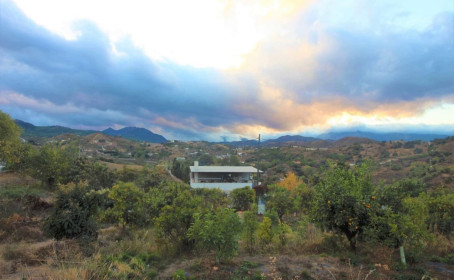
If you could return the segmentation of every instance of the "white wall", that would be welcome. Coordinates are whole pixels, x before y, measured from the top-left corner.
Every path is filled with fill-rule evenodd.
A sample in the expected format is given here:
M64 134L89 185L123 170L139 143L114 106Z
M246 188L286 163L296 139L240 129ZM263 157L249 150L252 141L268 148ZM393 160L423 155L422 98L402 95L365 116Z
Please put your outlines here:
M191 182L191 187L196 188L218 188L224 191L230 191L234 189L241 188L248 186L252 188L253 183L252 182L250 183L195 183Z

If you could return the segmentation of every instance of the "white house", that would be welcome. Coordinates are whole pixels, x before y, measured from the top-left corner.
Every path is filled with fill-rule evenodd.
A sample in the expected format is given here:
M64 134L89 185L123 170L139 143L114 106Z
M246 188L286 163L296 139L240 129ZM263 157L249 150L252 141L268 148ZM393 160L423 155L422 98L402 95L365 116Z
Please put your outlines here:
M253 187L252 173L257 173L257 169L251 166L199 166L197 161L195 161L194 166L190 166L190 185L194 188L219 188L224 191L230 191L237 188L241 188L246 186Z

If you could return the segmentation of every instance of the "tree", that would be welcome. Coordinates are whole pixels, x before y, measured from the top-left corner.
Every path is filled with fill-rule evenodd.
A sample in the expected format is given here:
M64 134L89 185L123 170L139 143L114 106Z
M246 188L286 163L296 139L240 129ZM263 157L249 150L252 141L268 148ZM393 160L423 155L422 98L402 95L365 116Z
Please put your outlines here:
M217 188L193 188L195 189L191 189L191 191L194 195L199 197L202 199L201 208L206 209L213 211L218 208L227 208L230 203L230 201L228 197L227 198L227 193Z
M374 195L370 176L369 165L363 164L351 170L346 165L337 165L331 164L329 169L324 176L319 184L315 189L315 195L311 213L313 220L320 226L344 234L350 242L350 249L356 250L356 236L361 232L369 225L371 215L378 206L376 202L376 196Z
M105 211L105 216L108 220L119 223L123 230L127 225L132 226L140 226L145 224L147 220L145 208L145 204L147 198L144 192L135 186L134 183L125 183L121 182L117 185L113 186L112 190L109 192L108 197L113 202L113 206Z
M238 211L242 211L249 210L251 204L254 202L255 198L255 191L248 186L247 186L243 188L234 189L230 194L231 200L232 198L233 208Z
M258 239L261 245L265 247L270 245L274 236L274 232L273 232L271 220L269 217L264 217L262 222L259 224L257 234Z
M117 171L117 176L119 181L124 182L134 182L138 177L139 172L138 171L131 168L126 167L128 166L123 166L123 167L121 170Z
M187 235L187 233L193 222L195 213L198 211L201 204L201 198L193 195L189 190L183 190L176 195L172 200L171 203L164 206L159 210L159 215L155 220L159 241L169 242L166 244L172 244L177 249L190 249L193 245Z
M189 163L182 161L176 159L176 157L173 161L171 170L172 174L180 179L186 183L189 183L189 176L190 172Z
M378 202L382 205L392 208L394 212L402 212L403 208L402 201L407 197L418 197L422 193L426 191L425 185L420 181L416 179L402 179L390 185L385 186L383 190L378 197Z
M156 188L160 186L167 180L168 176L168 175L165 169L159 166L155 166L157 167L150 168L146 167L142 169L139 173L139 175L135 182L137 186L145 191L148 191L153 188Z
M267 208L274 210L278 214L278 218L281 220L284 214L288 213L290 209L294 208L293 207L293 203L290 196L290 191L289 191L285 188L274 186L275 187L270 187L271 191L268 193L268 197L266 198L267 202L266 201Z
M76 160L76 153L72 148L65 149L58 145L51 143L47 143L40 148L39 152L34 155L31 165L31 169L32 175L39 179L50 188L54 188L58 183L62 182L66 183L66 178L69 174L70 167L73 165Z
M214 164L215 162L215 158L212 156L208 154L204 154L198 158L199 164L202 166L209 166Z
M15 164L17 160L16 152L19 148L21 143L20 142L20 134L21 130L10 117L9 115L4 113L0 110L0 162L4 161L7 165L7 166Z
M253 206L252 209L253 210L244 212L243 219L243 234L245 241L246 245L246 249L250 255L251 254L255 251L254 250L256 241L256 231L258 227L257 214L257 208L256 204L254 208Z
M6 161L6 166L8 170L16 171L21 173L25 173L31 169L32 165L32 160L37 151L36 149L29 144L25 143L17 143L10 146L9 156L9 160Z
M70 184L60 186L56 193L56 198L54 206L50 215L45 221L43 227L46 234L56 239L87 237L90 239L96 239L97 235L97 225L93 217L97 211L100 204L100 202L95 195L89 195L88 192L89 189L87 185L70 183Z
M446 235L452 234L454 231L454 193L447 193L442 190L437 190L432 192L428 198L429 216L430 214L429 223L433 231L438 231Z
M98 190L106 188L110 188L114 185L116 178L115 174L111 171L105 166L93 161L87 159L87 158L82 157L76 159L74 163L70 164L69 170L67 175L65 176L64 181L69 182L86 182L92 188Z
M391 207L383 205L381 208L376 210L376 214L371 216L371 221L369 228L366 232L366 237L370 239L386 245L390 247L400 247L401 261L406 266L404 247L408 245L414 248L421 247L423 241L427 240L429 233L427 227L427 222L429 215L429 209L426 201L427 199L426 194L422 194L418 197L407 197L402 200L398 212Z
M288 172L284 180L280 181L278 184L279 187L285 188L290 191L296 188L300 185L303 184L303 181L299 178L292 172Z
M280 248L284 248L287 244L288 242L288 238L287 234L291 232L291 229L286 223L279 221L278 228L278 232L279 246Z
M301 184L296 188L292 190L290 196L290 200L293 201L294 207L294 211L299 212L297 211L301 211L306 214L307 214L310 208L310 205L313 199L314 193L313 189L304 184L305 183Z
M225 208L217 209L214 213L210 212L205 214L196 214L195 217L194 222L187 233L188 237L195 241L198 246L208 251L214 250L216 254L216 262L220 263L221 259L230 259L237 254L238 246L238 236L241 231L241 221L237 214L231 209Z

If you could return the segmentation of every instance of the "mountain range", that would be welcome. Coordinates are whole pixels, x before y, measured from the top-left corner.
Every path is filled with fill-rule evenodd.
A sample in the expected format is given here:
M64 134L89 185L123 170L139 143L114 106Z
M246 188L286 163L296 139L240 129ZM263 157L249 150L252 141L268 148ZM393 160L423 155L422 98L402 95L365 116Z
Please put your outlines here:
M330 132L318 135L317 138L325 140L338 140L347 137L354 137L367 138L378 141L396 141L400 140L407 141L413 141L418 140L427 141L431 141L435 139L439 139L448 137L450 135L432 134L428 134L406 133L378 133L362 131L356 131L332 132Z
M378 133L362 131L346 131L342 132L330 132L318 135L317 137L308 137L297 135L288 135L282 136L276 139L269 139L261 141L261 145L266 146L277 146L304 143L311 147L324 147L341 145L342 141L338 141L342 139L345 142L358 142L360 143L368 140L381 141L414 141L418 140L427 141L431 141L435 139L442 139L450 136L449 135L435 134L400 133ZM257 140L243 139L240 141L226 142L237 147L252 146L257 146L258 142Z
M21 136L27 140L39 138L45 138L54 137L63 134L73 134L77 135L84 136L94 133L102 133L107 135L116 136L120 136L126 139L134 140L139 141L144 141L154 143L166 143L167 139L161 135L152 132L144 128L132 127L127 127L117 130L110 128L102 131L90 130L85 130L73 129L61 126L36 126L30 123L25 122L20 120L15 120L15 123L23 129Z
M379 133L356 130L358 131L329 132L321 134L316 137L309 137L298 135L287 135L272 139L264 140L260 143L265 146L276 146L303 143L310 144L309 146L319 147L326 146L327 142L334 141L349 137L365 139L365 138L377 141L397 141L395 140L412 141L416 140L429 141L449 137L449 135L435 134L399 133ZM90 130L82 130L59 126L38 126L19 120L15 120L16 124L23 129L22 137L26 139L54 137L63 134L69 133L83 136L94 133L101 133L113 136L120 136L126 139L156 143L166 143L167 139L161 135L154 133L148 129L136 127L127 127L117 130L109 128L102 131ZM241 141L221 142L227 144L239 147L246 146L256 146L258 141L254 140L242 139Z
M124 138L133 140L144 141L154 143L166 143L167 139L162 136L163 135L156 134L144 128L134 127L124 127L124 128L117 130L110 128L107 129L102 131L102 133L113 136L120 136Z

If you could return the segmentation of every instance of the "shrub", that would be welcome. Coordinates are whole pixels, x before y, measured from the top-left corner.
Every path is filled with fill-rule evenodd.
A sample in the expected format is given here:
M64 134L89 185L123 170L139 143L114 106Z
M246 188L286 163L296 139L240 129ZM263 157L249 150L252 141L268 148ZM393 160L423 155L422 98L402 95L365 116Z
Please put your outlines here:
M371 216L378 207L373 194L373 189L370 170L368 165L364 164L353 169L349 169L346 165L331 166L322 179L321 183L316 187L315 196L312 209L312 217L321 227L334 230L345 235L349 241L351 250L356 250L356 236L361 232L369 225Z
M254 252L256 240L256 235L255 233L258 227L258 224L255 211L247 211L245 212L244 213L243 220L244 227L243 231L244 237L246 244L246 249L250 255Z
M267 217L264 217L262 223L260 223L257 233L258 239L261 245L265 247L270 245L272 241L274 234L273 230L272 229L271 219Z
M241 222L239 216L231 209L223 208L218 210L214 213L208 213L204 215L196 214L194 222L188 231L188 236L193 240L202 248L209 251L213 249L216 253L216 262L219 263L221 259L230 259L237 253L238 245L238 236L241 230Z
M50 215L45 221L43 226L44 232L48 235L57 239L70 238L87 237L91 239L96 239L97 235L97 224L93 217L98 208L98 201L92 196L87 195L87 185L76 185L73 183L67 184L69 185L60 186L56 194L56 199L54 207Z
M119 223L123 228L127 225L131 226L144 225L147 220L145 209L144 210L146 196L145 193L135 186L134 183L126 183L120 182L120 184L114 186L108 196L113 202L113 207L106 210L105 215L108 220Z
M255 192L248 186L246 186L246 187L233 190L230 194L231 198L232 198L233 206L236 210L241 211L249 210L250 206L254 201L255 197Z

